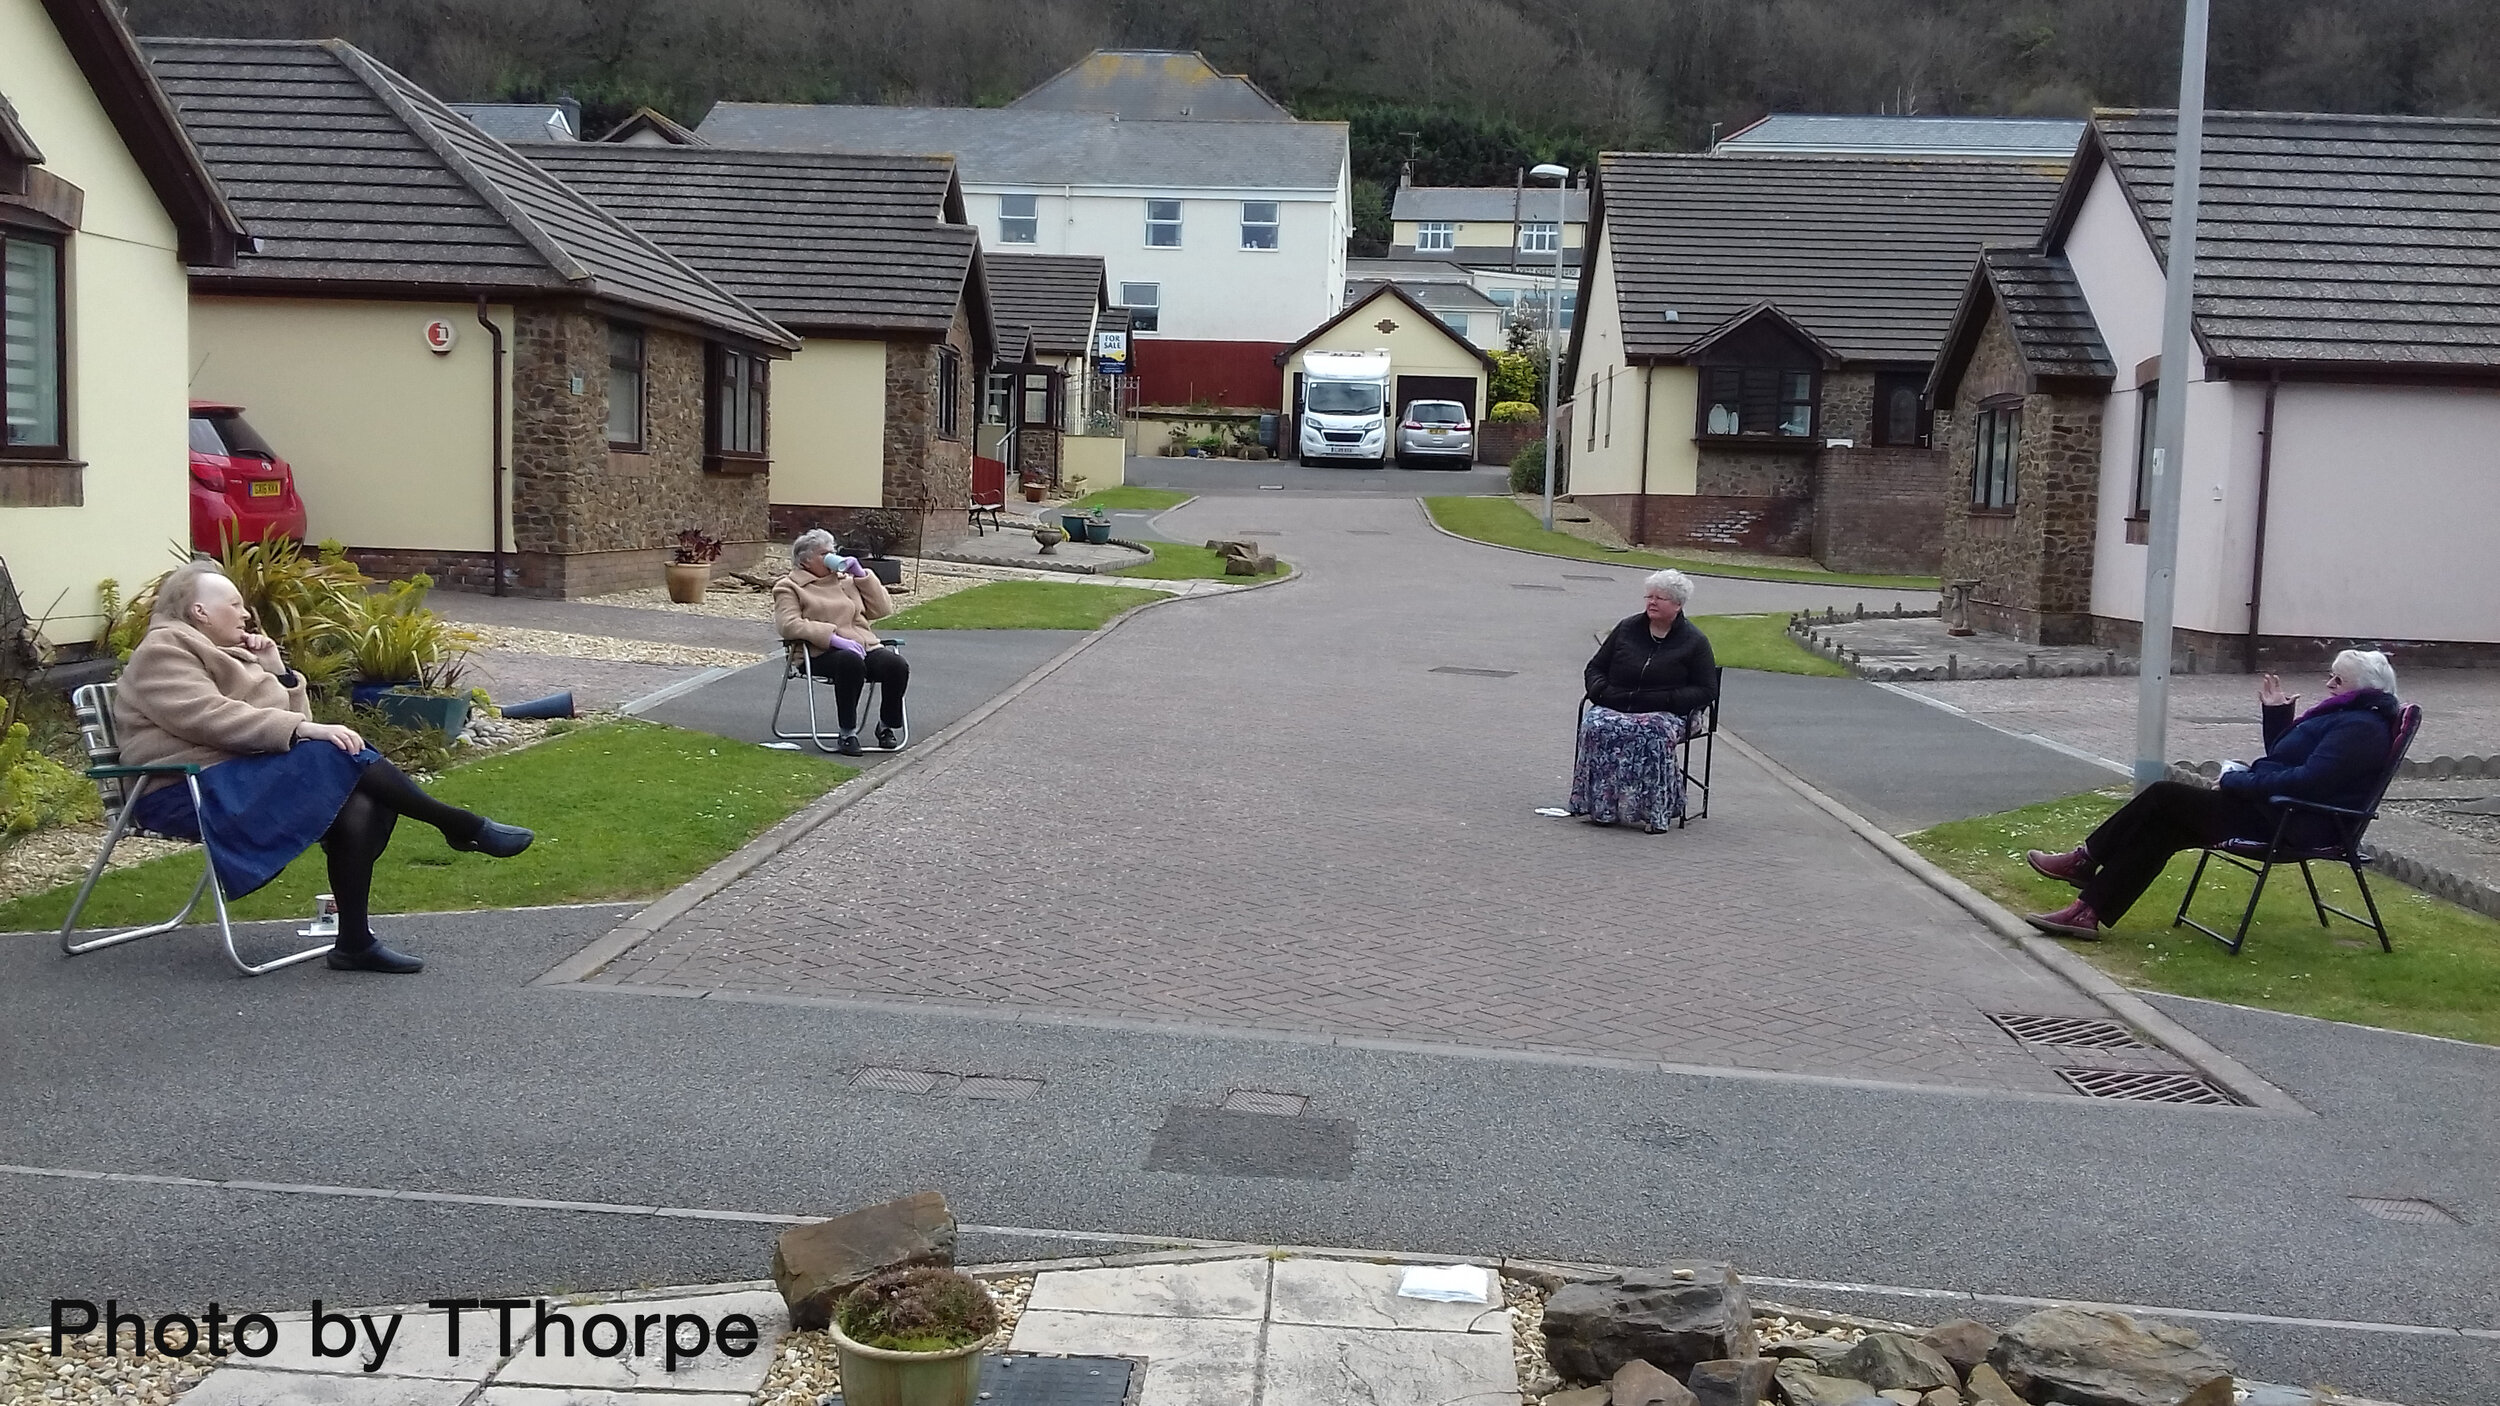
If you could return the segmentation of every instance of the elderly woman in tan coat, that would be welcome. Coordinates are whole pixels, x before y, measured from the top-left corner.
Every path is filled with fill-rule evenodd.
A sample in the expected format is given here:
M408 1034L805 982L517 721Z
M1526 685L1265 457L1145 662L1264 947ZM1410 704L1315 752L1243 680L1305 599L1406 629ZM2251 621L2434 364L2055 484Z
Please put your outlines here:
M242 594L213 562L179 567L159 584L148 632L133 653L116 688L115 723L124 763L199 763L200 804L173 778L156 778L136 804L132 820L144 830L194 840L210 834L221 885L237 898L260 887L317 841L323 846L339 916L339 936L327 960L334 969L400 973L419 971L423 961L381 945L368 923L372 872L401 814L437 827L453 849L509 858L531 844L531 830L497 823L429 797L349 726L312 721L303 678L285 664L274 641L251 630Z
M895 607L883 584L855 559L839 554L832 534L815 528L798 536L793 545L794 571L773 586L774 617L781 639L805 643L810 652L810 671L835 685L839 754L857 756L863 752L857 733L858 703L867 680L880 684L880 718L874 734L881 750L895 751L904 721L904 698L910 671L899 651L885 645L868 623L892 614Z

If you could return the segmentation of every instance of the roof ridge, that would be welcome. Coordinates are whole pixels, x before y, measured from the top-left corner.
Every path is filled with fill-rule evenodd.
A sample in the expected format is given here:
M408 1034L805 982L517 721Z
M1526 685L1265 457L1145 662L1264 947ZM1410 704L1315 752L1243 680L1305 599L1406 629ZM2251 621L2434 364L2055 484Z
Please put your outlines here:
M2206 109L2205 121L2247 119L2307 123L2383 123L2432 127L2476 127L2500 129L2500 118L2406 114L2307 112L2261 110ZM2092 121L2098 122L2105 118L2167 118L2175 122L2178 108L2129 108L2095 108Z
M496 183L456 148L399 86L408 80L343 39L313 41L369 88L452 173L475 193L567 283L592 282L592 272L523 210Z

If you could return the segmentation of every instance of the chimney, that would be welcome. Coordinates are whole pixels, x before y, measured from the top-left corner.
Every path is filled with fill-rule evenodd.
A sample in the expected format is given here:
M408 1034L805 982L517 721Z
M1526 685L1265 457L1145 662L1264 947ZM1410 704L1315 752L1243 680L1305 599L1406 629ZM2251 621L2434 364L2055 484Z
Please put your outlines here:
M582 138L581 103L568 92L559 96L556 104L563 114L572 138L578 140Z
M1406 189L1412 187L1413 159L1409 157L1401 161L1400 166L1399 189Z

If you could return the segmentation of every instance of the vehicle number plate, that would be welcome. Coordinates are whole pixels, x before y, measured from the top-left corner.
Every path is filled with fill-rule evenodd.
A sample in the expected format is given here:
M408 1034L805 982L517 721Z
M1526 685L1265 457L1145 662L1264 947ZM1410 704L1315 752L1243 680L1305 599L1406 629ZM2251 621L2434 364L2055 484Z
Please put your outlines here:
M1428 432L1435 437L1445 436L1449 431L1443 428L1433 428Z
M249 495L256 498L282 496L283 481L271 479L252 482Z

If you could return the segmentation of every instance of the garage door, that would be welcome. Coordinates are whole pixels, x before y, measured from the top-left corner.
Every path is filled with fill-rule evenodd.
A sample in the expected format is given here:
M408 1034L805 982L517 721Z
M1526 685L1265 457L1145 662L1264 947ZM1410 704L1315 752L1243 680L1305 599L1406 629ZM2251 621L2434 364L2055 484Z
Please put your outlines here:
M1401 418L1408 403L1418 399L1455 401L1464 406L1470 421L1476 420L1478 411L1476 381L1473 377L1424 376L1402 376L1396 377L1396 401Z

